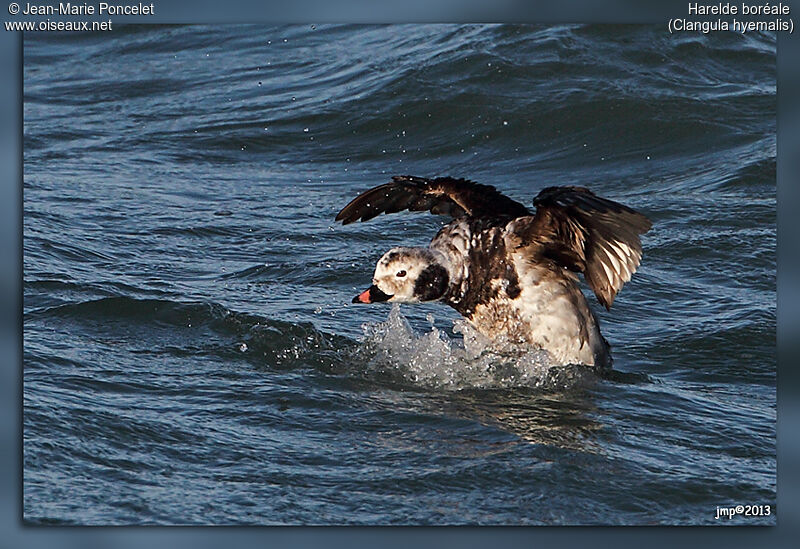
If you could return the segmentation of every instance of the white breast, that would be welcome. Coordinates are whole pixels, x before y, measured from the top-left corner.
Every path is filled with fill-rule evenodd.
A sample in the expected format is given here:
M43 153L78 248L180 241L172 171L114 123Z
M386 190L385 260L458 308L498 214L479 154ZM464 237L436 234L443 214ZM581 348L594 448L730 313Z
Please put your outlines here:
M532 263L519 253L514 253L513 257L520 280L522 291L515 304L520 318L527 327L526 335L528 342L544 348L560 363L577 363L592 365L598 360L605 362L607 358L607 345L600 332L596 319L579 287L577 276L566 270L555 272L544 266Z

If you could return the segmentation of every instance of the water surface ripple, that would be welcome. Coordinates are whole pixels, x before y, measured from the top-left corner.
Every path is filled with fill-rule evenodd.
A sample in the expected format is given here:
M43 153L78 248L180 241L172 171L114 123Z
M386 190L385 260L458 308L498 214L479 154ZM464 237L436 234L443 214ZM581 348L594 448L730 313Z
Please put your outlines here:
M774 524L776 496L776 88L774 34L666 34L660 26L301 25L297 26L125 26L111 34L27 34L24 45L24 519L37 524L713 524L717 506L772 505L771 516L730 519L725 524ZM464 349L470 338L444 305L356 307L349 300L369 281L376 259L392 245L425 245L444 219L422 214L395 215L345 227L332 224L335 213L360 191L402 174L470 176L527 203L545 185L579 184L635 207L653 219L640 271L607 313L592 300L613 350L616 371L602 378L578 368L545 369L533 353L516 362Z

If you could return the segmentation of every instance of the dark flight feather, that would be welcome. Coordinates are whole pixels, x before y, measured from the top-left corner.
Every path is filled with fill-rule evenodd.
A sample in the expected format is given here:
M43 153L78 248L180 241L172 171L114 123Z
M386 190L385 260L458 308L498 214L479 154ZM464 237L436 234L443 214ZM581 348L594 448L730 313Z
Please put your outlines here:
M606 308L610 308L616 295L637 269L641 261L642 251L639 235L647 232L652 226L650 221L643 215L619 203L599 197L584 187L549 187L542 190L533 201L537 208L535 217L517 221L516 231L521 239L520 247L528 248L533 255L550 259L560 266L582 273L599 300Z
M366 221L375 217L381 213L394 213L405 210L416 211L429 211L435 214L448 215L454 218L495 218L499 224L518 217L530 215L530 211L523 205L500 193L492 186L479 184L463 179L445 177L430 179L412 176L393 176L392 182L367 190L354 199L337 214L336 220L348 224L359 220Z

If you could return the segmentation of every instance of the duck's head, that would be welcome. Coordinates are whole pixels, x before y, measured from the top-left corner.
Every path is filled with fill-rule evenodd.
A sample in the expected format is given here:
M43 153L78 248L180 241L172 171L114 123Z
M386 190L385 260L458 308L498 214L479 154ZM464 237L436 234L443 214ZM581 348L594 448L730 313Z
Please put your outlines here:
M377 263L373 279L373 285L353 299L353 303L372 303L384 301L403 303L413 303L440 299L448 289L449 277L442 254L426 248L411 248L399 247L387 251Z

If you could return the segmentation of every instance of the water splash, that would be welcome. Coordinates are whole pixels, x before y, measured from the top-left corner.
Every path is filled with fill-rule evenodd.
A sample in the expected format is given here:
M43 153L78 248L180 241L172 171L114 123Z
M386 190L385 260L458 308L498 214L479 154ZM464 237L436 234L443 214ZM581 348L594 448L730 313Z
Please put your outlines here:
M564 390L596 377L591 368L574 365L565 366L554 363L547 351L531 347L522 347L500 340L492 341L481 334L465 320L454 321L454 333L462 334L462 338L451 338L448 334L434 326L430 314L431 330L425 333L417 334L395 304L385 322L363 325L365 338L354 352L359 363L366 365L365 375L379 377L397 383L446 390L511 388L521 387L548 390Z

